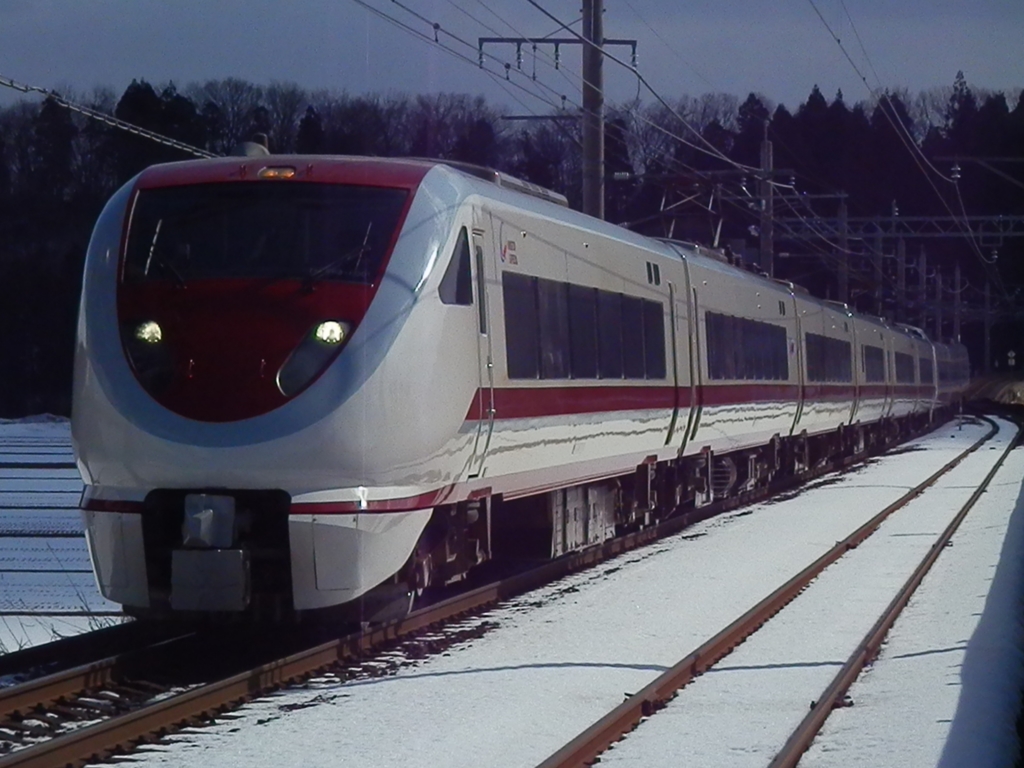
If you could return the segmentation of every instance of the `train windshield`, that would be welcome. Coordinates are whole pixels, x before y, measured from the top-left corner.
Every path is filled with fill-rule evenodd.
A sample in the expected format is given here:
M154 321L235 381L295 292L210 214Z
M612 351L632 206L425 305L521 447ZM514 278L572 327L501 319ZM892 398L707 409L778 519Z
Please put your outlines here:
M129 283L163 279L183 283L194 280L244 278L323 280L369 283L374 280L392 242L408 195L408 190L372 187L294 182L217 183L141 190L131 217L122 279Z

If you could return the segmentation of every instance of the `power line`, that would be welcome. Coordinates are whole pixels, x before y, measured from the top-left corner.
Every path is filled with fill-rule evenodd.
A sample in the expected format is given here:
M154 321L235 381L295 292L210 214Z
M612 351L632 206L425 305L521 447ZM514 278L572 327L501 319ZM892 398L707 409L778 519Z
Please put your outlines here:
M444 29L437 23L423 17L417 13L411 12L435 31L435 37L425 34L393 16L363 0L351 0L356 4L402 30L429 44L436 46L453 57L470 65L475 69L481 69L507 93L511 96L505 83L544 103L553 109L558 109L560 105L546 99L510 77L511 65L506 62L504 79L500 74L480 65L477 61L466 56L441 42L437 36L440 32L475 50L475 45ZM529 112L531 110L518 99L513 96L514 100ZM557 93L554 89L544 86L553 93Z
M726 156L712 144L680 115L675 110L649 83L639 70L631 66L617 57L603 50L596 45L602 56L632 72L638 79L657 100L709 149L704 148L681 139L684 143L701 152L721 160L741 170L753 171L759 170L736 162ZM554 22L561 24L562 22L555 16L549 12L535 0L526 0L534 7ZM570 29L568 31L586 44L594 46L581 35Z
M107 125L154 141L160 144L189 153L202 158L214 158L219 156L205 150L143 128L139 127L115 117L74 103L66 99L55 91L35 86L22 84L0 75L0 85L25 93L40 93L57 104L67 109L103 123Z
M860 78L871 95L879 100L879 106L883 115L890 124L946 210L955 221L959 219L922 164L922 160L939 178L953 185L960 203L963 216L967 217L956 179L947 177L936 168L917 145L900 119L887 93L879 97L871 86L817 6L814 0L807 0L842 52ZM968 224L960 226L969 237L969 242L974 253L982 264L986 275L992 274L992 264L986 259L975 241ZM1010 301L1010 295L998 270L995 270L995 281L1006 299ZM858 40L860 39L847 9L847 14ZM890 107L892 117L885 107L885 103Z
M646 20L629 0L623 0L624 3L671 53L700 79L711 88L715 87L713 83L690 63L679 54L675 47L665 40L655 27Z

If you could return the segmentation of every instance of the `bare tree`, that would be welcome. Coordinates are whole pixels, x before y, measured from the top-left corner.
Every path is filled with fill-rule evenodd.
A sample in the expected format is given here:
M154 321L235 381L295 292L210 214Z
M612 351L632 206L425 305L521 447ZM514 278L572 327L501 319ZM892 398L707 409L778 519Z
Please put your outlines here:
M227 78L222 80L210 80L202 84L190 84L185 92L197 105L207 122L216 124L209 125L212 151L226 154L240 142L251 139L251 128L256 109L262 105L263 91L261 87L237 78Z
M292 82L272 82L264 91L264 103L267 109L270 126L269 142L271 151L285 153L294 151L298 122L309 100L307 92Z

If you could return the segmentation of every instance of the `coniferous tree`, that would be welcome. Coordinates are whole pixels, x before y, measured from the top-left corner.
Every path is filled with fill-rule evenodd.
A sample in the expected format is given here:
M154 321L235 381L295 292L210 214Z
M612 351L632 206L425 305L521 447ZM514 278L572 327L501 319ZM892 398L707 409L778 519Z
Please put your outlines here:
M34 121L33 132L34 157L32 174L36 193L44 200L51 204L59 204L67 201L71 194L74 181L74 142L78 132L67 109L61 106L53 98L46 98Z
M324 132L318 112L313 106L309 105L299 123L296 140L296 152L300 154L315 154L322 151L324 140Z

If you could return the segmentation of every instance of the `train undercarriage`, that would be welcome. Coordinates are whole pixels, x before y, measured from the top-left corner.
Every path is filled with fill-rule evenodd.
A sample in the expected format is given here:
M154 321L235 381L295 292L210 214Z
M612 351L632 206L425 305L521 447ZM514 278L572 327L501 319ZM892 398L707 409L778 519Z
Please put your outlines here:
M245 574L227 593L245 610L218 610L176 598L202 593L197 587L210 573L174 558L189 558L190 550L182 545L182 514L187 492L159 490L149 493L142 516L149 608L125 608L136 617L214 620L255 619L274 623L311 620L375 622L401 617L415 605L485 570L542 562L600 545L616 537L641 531L676 516L695 521L709 515L715 503L732 500L737 504L783 481L794 480L821 466L878 452L922 430L930 423L927 414L850 426L817 435L777 436L763 446L718 454L709 451L669 461L641 463L632 473L510 500L498 495L436 507L403 569L353 602L330 608L298 612L293 605L288 523L288 495L279 491L234 492L234 542L224 557L241 557L246 562L226 564L227 571Z
M465 579L474 568L486 562L536 562L567 555L681 515L696 516L716 502L733 499L739 502L786 480L798 481L802 476L829 463L854 459L884 450L942 420L938 412L930 420L927 413L843 427L823 434L773 438L767 445L718 455L709 451L676 460L641 464L630 474L517 499L495 496L438 508L405 569L380 590L403 590L415 597Z

